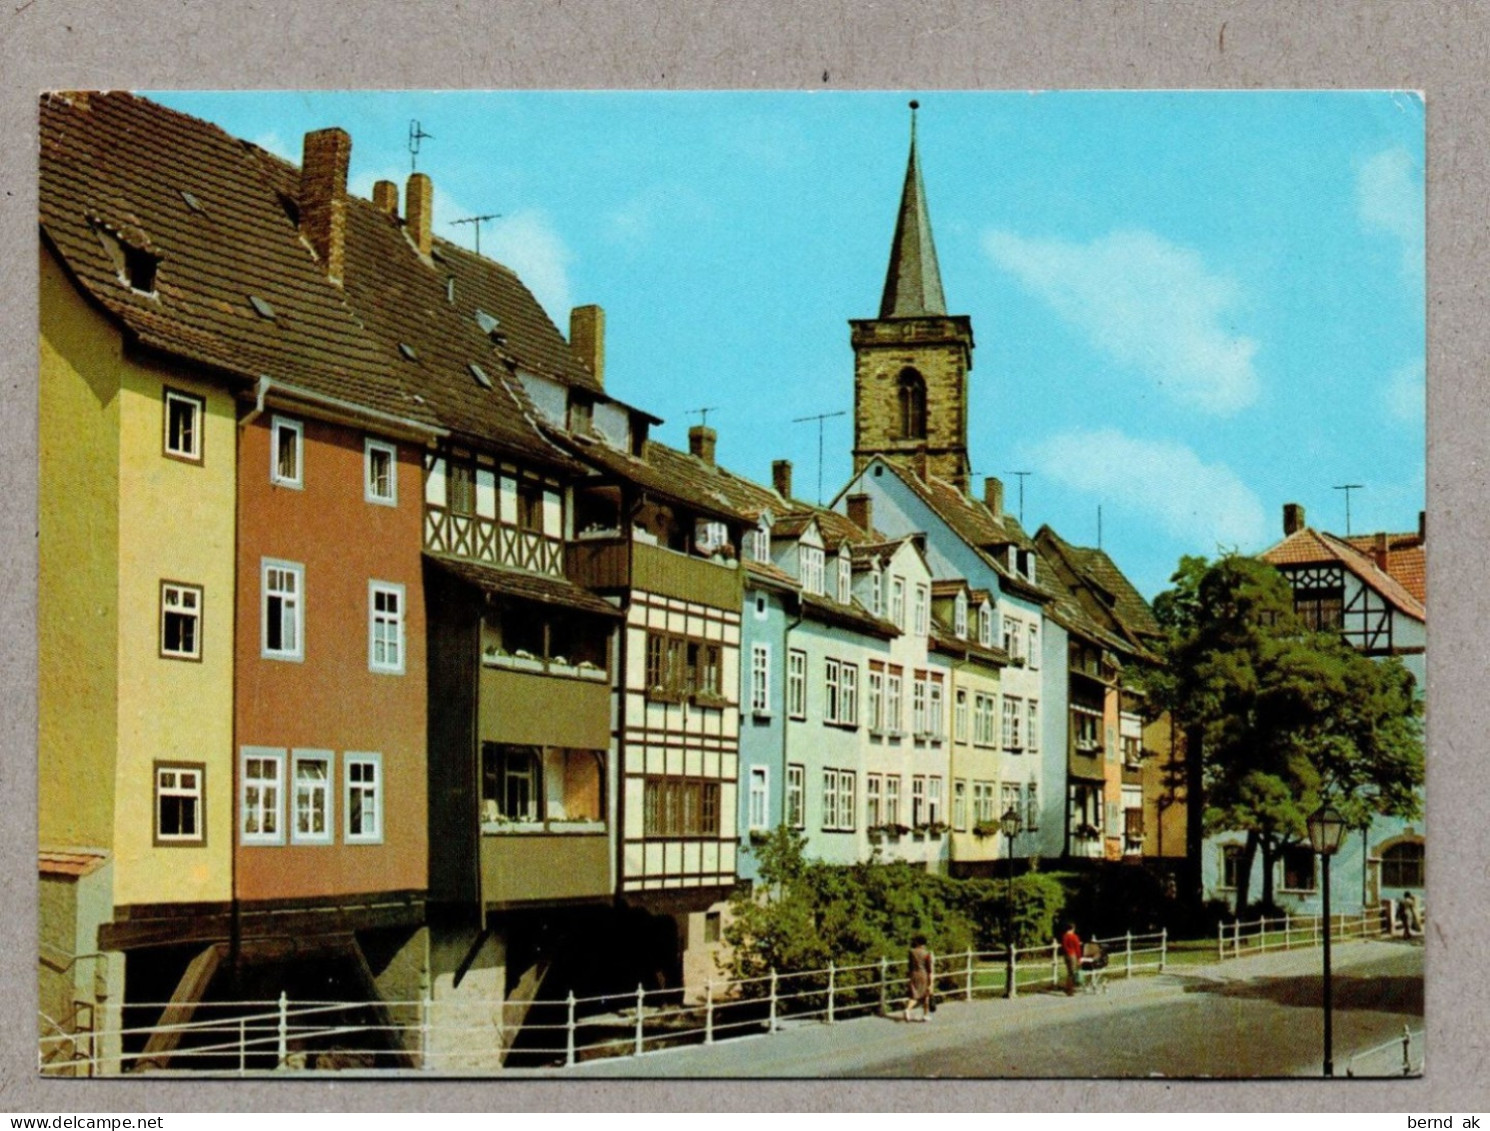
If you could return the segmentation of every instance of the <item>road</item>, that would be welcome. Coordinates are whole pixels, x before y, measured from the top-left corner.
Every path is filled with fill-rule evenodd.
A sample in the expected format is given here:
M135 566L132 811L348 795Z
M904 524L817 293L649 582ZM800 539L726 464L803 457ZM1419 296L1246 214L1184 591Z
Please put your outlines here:
M1242 958L1206 967L1173 967L1167 974L1113 980L1107 994L1028 993L1015 1000L950 1001L928 1025L872 1016L831 1025L791 1021L781 1033L587 1063L568 1070L532 1071L533 1075L648 1078L931 1077L1006 1078L1063 1077L1257 1077L1320 1076L1322 1069L1321 955L1316 949ZM1349 1054L1423 1028L1423 948L1398 942L1373 941L1336 948L1334 1035L1337 1075L1345 1076ZM1359 1066L1359 1075L1390 1075L1400 1071L1400 1051L1392 1050ZM1422 1042L1414 1040L1414 1064L1421 1062Z

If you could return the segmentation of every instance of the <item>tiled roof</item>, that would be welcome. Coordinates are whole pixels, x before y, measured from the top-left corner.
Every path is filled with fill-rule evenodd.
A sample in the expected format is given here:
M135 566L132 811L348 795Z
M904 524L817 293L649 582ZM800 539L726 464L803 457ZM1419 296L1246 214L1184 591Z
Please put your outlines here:
M1033 550L1034 544L1023 531L1015 517L1007 513L995 516L984 503L969 497L951 483L934 476L924 479L890 461L876 460L876 465L893 474L945 521L952 530L980 555L1010 590L1021 592L1038 600L1047 600L1052 595L1043 583L1035 584L1013 573L993 551L998 547L1011 544Z
M43 876L57 876L80 877L90 874L105 864L108 858L106 853L99 851L78 850L64 851L43 849L38 851L39 874Z
M819 595L804 592L800 594L803 615L811 619L888 639L901 635L900 630L891 622L875 616L855 600L848 605L843 605Z
M249 148L214 126L125 93L96 93L72 96L53 94L41 98L39 204L42 230L80 288L142 345L249 380L262 376L422 424L433 424L433 415L407 390L387 355L361 325L339 289L327 280ZM158 258L154 295L140 294L125 284L99 237L100 228ZM266 319L250 303L251 296L268 304L275 317ZM183 193L190 193L201 209L193 208Z
M434 259L423 261L405 232L405 223L365 200L347 197L344 287L346 298L407 387L419 393L444 426L479 443L563 467L574 466L568 454L546 437L512 373L518 368L589 388L597 387L528 290L508 268L436 238ZM256 147L252 152L276 191L294 200L299 191L299 170L294 166ZM496 317L505 340L498 346L475 320L478 308ZM473 362L492 379L492 388L482 387L469 367ZM447 279L454 277L454 302L448 300ZM412 360L399 351L404 344L414 349Z
M1039 530L1035 539L1046 567L1044 582L1057 595L1049 614L1066 629L1122 654L1152 660L1151 649L1161 631L1150 609L1104 551L1069 544L1046 525Z
M1426 605L1400 581L1378 566L1374 559L1344 539L1304 526L1259 556L1275 566L1317 564L1339 562L1403 613L1421 621L1426 621Z
M1386 572L1396 579L1421 603L1426 603L1427 566L1425 541L1418 532L1346 537L1345 541L1375 559L1380 550L1380 539L1385 541Z
M606 473L632 482L658 497L693 508L715 517L735 521L753 521L752 517L736 507L717 481L700 473L698 468L690 465L691 457L652 441L647 442L641 459L592 439L573 437L571 442L578 457Z
M958 655L994 666L1005 667L1009 665L1010 657L1002 647L985 647L975 640L958 638L953 631L933 617L931 623L930 642L936 650L953 655Z
M516 570L435 553L427 552L422 556L435 566L453 577L484 591L614 618L624 616L618 608L564 578Z
M747 558L744 562L747 572L752 575L774 585L795 590L799 584L796 578L772 563L763 563Z

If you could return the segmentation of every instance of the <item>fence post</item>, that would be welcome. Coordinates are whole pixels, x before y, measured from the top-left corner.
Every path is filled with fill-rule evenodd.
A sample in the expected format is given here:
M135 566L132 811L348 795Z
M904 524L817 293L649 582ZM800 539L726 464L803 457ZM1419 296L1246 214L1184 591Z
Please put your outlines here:
M574 993L571 987L567 996L566 1047L566 1066L571 1067L576 1063L576 1057L575 1047L576 1041L576 1001Z
M706 982L706 1006L705 1029L705 1045L712 1045L714 1041L714 1025L713 1002L712 979Z
M1225 957L1224 948L1224 922L1218 922L1217 933L1218 963L1224 961Z
M1410 1042L1411 1034L1408 1026L1404 1023L1402 1040L1403 1048L1403 1075L1407 1076L1411 1074L1410 1050Z
M634 1044L634 1055L642 1056L644 1045L644 1022L643 1013L645 992L643 984L639 982L636 999L636 1014Z
M1290 915L1285 911L1284 920L1284 947L1285 951L1290 949Z
M246 1018L240 1017L238 1023L239 1053L239 1068L238 1073L240 1077L246 1076Z
M1133 972L1132 934L1130 929L1125 936L1125 977L1131 979Z
M426 1071L430 1070L430 1045L432 1004L430 987L426 978L422 977L420 1008L420 1068Z
M880 962L880 979L879 990L881 1015L886 1015L888 1011L888 957L882 955Z
M1233 958L1240 958L1240 920L1238 919L1234 922L1233 939Z
M1007 943L1009 964L1008 968L1009 978L1008 997L1012 999L1018 996L1018 948L1011 938Z
M773 1033L777 1030L778 993L778 977L777 972L773 966L770 972L769 993L769 1025L768 1032Z
M287 1033L288 1029L287 1018L288 1001L286 992L282 991L278 998L277 1061L277 1067L283 1069L286 1065L288 1053L287 1044Z
M836 970L835 965L831 959L828 968L827 1006L826 1017L827 1023L831 1025L835 1022L835 992Z
M974 961L974 953L970 944L966 956L965 1001L973 1001Z
M1158 971L1161 975L1164 971L1167 963L1167 925L1161 931L1161 940L1160 955Z
M1051 982L1052 986L1058 986L1060 981L1059 974L1059 953L1057 944L1053 941L1051 944Z

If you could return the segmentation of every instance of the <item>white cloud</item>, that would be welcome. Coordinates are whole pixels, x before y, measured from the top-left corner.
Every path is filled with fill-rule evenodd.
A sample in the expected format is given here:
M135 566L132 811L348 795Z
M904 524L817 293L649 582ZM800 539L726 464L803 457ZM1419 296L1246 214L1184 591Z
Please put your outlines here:
M537 209L522 209L481 223L481 253L515 271L559 327L566 327L573 302L568 270L575 257L544 211ZM438 236L471 250L475 247L474 225L452 223L460 218L478 215L478 211L443 193L436 183L434 203L434 231ZM407 172L386 169L379 171L359 171L349 179L349 191L354 195L370 199L374 182L388 179L400 187L400 213L404 210Z
M1392 418L1405 423L1421 425L1425 419L1426 399L1425 365L1420 360L1403 365L1391 375L1384 386L1383 393L1386 410Z
M625 245L638 246L646 242L659 230L668 231L704 223L712 216L712 209L705 199L690 188L667 184L657 184L641 190L608 215L605 235L613 242Z
M1006 231L989 231L982 242L991 258L1087 336L1093 345L1117 362L1138 371L1178 404L1218 415L1230 415L1256 401L1259 384L1252 362L1257 342L1236 333L1227 313L1240 301L1239 289L1233 279L1208 269L1199 253L1144 230L1118 230L1084 244L1055 239L1026 238Z
M1262 545L1267 533L1263 504L1226 464L1203 462L1190 448L1178 442L1135 439L1113 429L1085 430L1077 428L1051 437L1033 446L1033 461L1040 474L1075 489L1093 493L1112 505L1157 522L1171 536L1206 554L1220 546L1254 549Z
M1412 278L1421 278L1424 268L1425 240L1425 210L1421 172L1406 149L1394 148L1377 153L1362 165L1357 177L1357 204L1359 220L1368 231L1381 231L1396 238L1401 244L1403 273Z

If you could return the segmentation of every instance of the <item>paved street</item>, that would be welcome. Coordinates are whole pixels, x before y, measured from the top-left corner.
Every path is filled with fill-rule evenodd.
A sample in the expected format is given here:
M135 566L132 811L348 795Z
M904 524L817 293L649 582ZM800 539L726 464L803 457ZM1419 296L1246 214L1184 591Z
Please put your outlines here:
M1321 1070L1320 952L1294 950L1126 981L1115 979L1105 995L1027 994L1014 1001L949 1002L928 1025L868 1017L834 1025L804 1022L778 1034L581 1065L563 1074L578 1077L886 1077L1275 1076L1318 1075ZM1423 951L1419 946L1383 941L1341 945L1335 955L1335 1042L1337 1075L1345 1075L1347 1054L1402 1035L1403 1025L1422 1027ZM1365 1071L1390 1072L1401 1054L1377 1057Z

